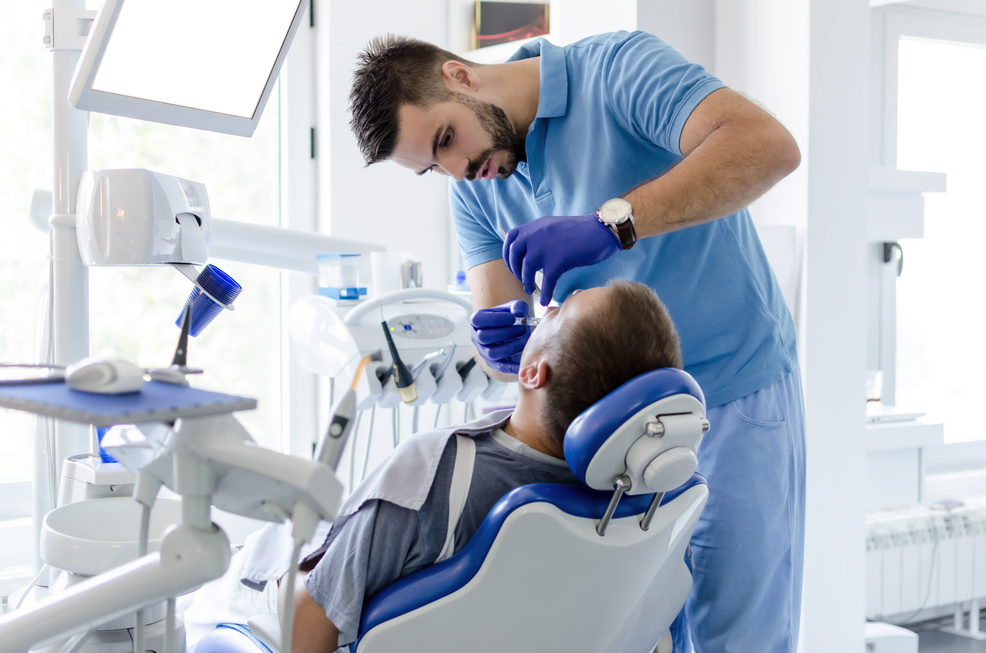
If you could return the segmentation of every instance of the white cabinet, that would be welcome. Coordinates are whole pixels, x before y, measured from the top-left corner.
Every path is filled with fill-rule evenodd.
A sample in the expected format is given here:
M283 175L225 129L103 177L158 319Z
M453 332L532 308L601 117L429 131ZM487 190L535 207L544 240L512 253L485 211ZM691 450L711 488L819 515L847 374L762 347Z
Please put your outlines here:
M945 173L906 171L883 167L871 167L869 171L869 192L867 198L867 217L866 232L867 240L871 242L894 242L904 238L921 238L924 234L924 192L944 192L946 188L946 177Z
M943 424L926 422L919 419L901 422L866 425L866 511L884 510L916 505L926 500L925 488L927 465L927 449L943 445Z

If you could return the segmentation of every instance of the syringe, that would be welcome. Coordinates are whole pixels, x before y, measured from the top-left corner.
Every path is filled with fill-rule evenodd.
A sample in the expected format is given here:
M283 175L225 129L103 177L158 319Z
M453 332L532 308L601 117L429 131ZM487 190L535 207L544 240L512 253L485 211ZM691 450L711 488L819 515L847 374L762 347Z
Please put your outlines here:
M514 325L521 325L528 326L532 328L537 326L542 319L538 317L517 317L515 320Z

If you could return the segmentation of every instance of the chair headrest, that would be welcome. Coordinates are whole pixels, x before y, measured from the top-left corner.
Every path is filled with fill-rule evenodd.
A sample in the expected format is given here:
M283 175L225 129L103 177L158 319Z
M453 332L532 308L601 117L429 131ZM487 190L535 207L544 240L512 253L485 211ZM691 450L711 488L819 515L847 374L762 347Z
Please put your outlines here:
M662 368L645 373L625 383L601 399L578 416L568 428L564 441L565 458L576 477L594 489L610 490L621 476L630 481L629 495L669 491L684 483L695 472L697 464L696 450L703 433L709 429L705 417L705 400L703 392L691 375L678 368Z

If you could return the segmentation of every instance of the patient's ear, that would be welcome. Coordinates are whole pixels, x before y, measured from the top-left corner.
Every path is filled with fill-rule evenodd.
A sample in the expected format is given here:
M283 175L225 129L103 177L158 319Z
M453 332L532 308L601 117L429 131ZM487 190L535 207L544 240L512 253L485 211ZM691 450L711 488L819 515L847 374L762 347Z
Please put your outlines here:
M529 390L536 390L542 388L548 382L551 372L550 365L544 359L537 359L520 368L518 375L518 382L525 388Z

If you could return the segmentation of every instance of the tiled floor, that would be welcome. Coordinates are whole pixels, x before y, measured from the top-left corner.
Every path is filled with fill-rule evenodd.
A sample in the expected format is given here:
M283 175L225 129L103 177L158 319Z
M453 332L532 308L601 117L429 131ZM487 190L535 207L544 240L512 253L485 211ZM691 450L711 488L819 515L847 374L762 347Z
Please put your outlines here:
M919 635L919 653L986 653L986 641L973 639L956 635L942 631L941 628L951 625L951 620L939 622L934 622L908 627Z

